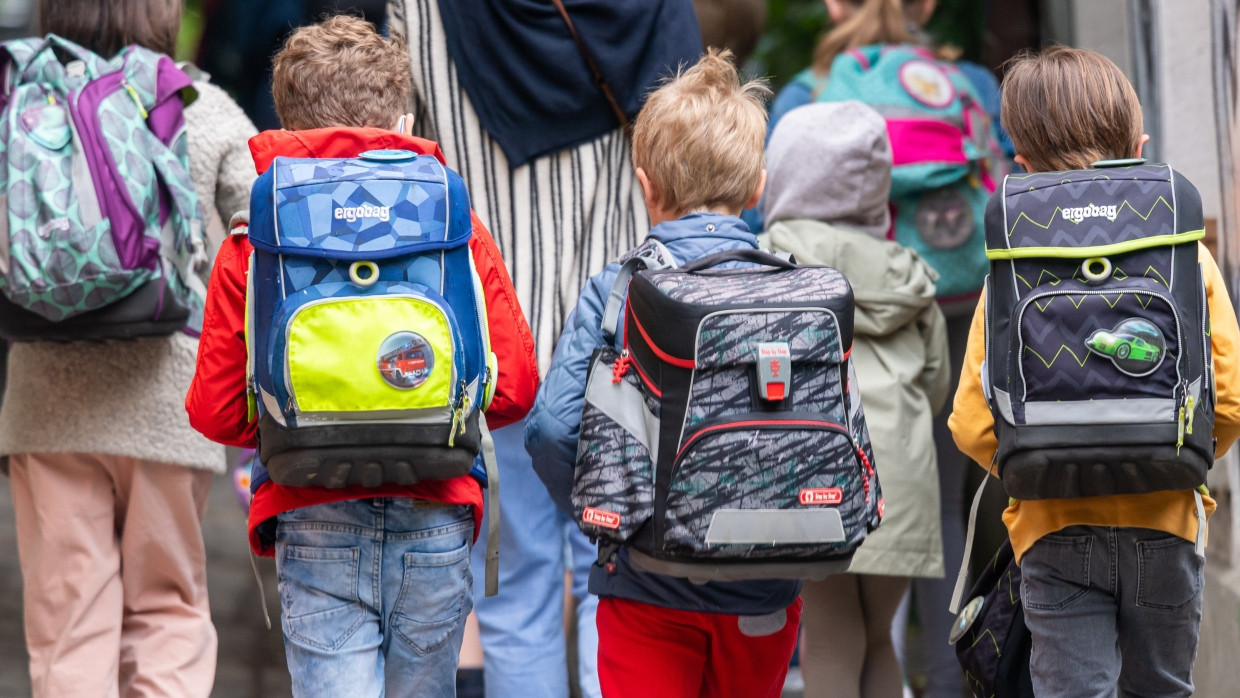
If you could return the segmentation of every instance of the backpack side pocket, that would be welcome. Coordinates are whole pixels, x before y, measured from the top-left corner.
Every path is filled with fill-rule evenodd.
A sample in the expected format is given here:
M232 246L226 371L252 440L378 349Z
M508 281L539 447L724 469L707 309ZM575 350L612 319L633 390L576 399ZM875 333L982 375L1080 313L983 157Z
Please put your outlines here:
M586 535L620 543L626 542L652 517L654 506L654 466L658 440L658 416L652 409L635 371L629 371L616 378L612 365L620 359L619 354L609 347L598 351L593 358L587 381L586 400L582 416L572 495L575 519Z

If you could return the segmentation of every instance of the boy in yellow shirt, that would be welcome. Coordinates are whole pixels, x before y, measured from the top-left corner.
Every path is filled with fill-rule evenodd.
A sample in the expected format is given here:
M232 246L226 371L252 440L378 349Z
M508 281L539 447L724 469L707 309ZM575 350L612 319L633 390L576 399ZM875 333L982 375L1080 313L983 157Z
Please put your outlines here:
M1124 695L1189 696L1193 689L1191 675L1200 627L1204 560L1195 541L1204 540L1203 521L1215 508L1214 500L1202 495L1203 513L1192 489L1060 499L1013 499L1003 516L1023 578L1022 599L1033 644L1030 673L1038 696L1114 696L1117 688ZM1017 162L1029 173L1087 169L1097 161L1138 158L1146 140L1140 106L1131 84L1111 61L1094 52L1058 47L1014 60L1003 82L1002 120L1015 145ZM1215 457L1223 455L1240 434L1240 395L1232 391L1240 379L1240 330L1218 266L1208 251L1198 243L1198 258L1209 314L1210 344L1217 395L1214 416ZM982 384L986 352L985 297L975 311L961 379L949 425L960 449L981 464L992 464L998 447L995 421ZM1088 359L1118 361L1093 348L1082 354Z

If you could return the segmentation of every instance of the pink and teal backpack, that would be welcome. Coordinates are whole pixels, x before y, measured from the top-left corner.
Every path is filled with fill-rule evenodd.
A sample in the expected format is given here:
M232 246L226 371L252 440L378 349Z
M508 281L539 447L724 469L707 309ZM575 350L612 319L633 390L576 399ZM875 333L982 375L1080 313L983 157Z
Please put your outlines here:
M133 45L107 60L65 39L52 35L0 43L0 275L0 336L19 341L101 339L156 335L200 328L205 289L196 272L206 263L198 201L189 172L182 95L192 96L192 81L167 56Z
M1003 173L1003 160L990 119L968 78L951 64L936 60L928 50L910 45L872 45L845 52L837 57L816 101L863 101L886 119L893 157L891 201L894 226L890 237L917 252L938 272L937 292L940 302L973 297L979 292L988 271L983 224L986 203ZM821 79L808 69L794 79L814 91Z

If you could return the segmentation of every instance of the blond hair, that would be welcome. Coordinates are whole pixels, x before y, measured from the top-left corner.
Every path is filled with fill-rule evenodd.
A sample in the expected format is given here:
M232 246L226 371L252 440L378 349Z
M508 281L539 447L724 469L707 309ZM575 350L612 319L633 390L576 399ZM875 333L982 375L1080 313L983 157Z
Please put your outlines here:
M644 171L661 196L666 209L682 215L692 211L718 207L741 208L750 200L760 183L767 118L764 101L771 93L762 80L751 80L741 85L730 51L711 48L693 67L683 69L651 94L637 117L632 138L633 164Z
M277 114L284 128L298 130L337 126L392 128L400 115L408 109L412 96L411 67L404 43L399 37L384 39L372 24L354 16L338 15L316 24L299 28L288 37L283 48L274 58L272 89Z
M858 47L876 44L894 44L911 43L915 40L909 28L909 11L926 0L839 0L853 7L853 13L821 39L815 49L812 66L815 73L820 76L827 75L836 57L842 53Z
M1009 60L1001 89L1001 121L1011 137L1016 153L1024 157L1033 171L1055 171L1087 168L1096 161L1134 157L1143 135L1143 118L1138 98L1130 82L1113 62L1097 52L1055 45L1039 53L1025 53Z

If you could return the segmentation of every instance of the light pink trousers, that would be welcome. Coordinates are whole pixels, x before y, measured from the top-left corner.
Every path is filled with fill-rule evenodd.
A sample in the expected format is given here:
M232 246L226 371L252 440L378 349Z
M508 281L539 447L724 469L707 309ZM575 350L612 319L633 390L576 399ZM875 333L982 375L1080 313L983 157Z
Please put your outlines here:
M34 697L39 698L174 696L188 698L209 696L214 681L217 645L208 605L202 522L212 477L210 472L137 459L95 454L24 454L11 457L11 478L24 592L25 629Z

